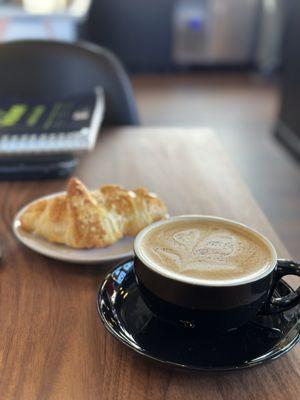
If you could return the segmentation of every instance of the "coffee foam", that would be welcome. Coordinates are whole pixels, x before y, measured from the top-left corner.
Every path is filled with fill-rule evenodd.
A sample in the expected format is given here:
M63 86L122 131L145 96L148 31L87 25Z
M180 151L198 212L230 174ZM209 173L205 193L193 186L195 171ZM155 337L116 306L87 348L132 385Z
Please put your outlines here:
M153 229L145 235L141 242L141 252L153 263L162 268L179 274L197 279L214 280L232 280L245 278L257 272L265 270L272 263L272 255L270 250L263 240L245 229L237 227L225 222L188 220L170 222Z

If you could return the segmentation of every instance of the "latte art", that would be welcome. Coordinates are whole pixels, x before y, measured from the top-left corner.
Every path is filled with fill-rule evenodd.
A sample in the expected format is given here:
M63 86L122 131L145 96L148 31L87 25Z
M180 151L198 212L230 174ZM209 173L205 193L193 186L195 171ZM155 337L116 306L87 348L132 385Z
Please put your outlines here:
M159 266L184 275L202 279L233 279L247 276L270 265L271 259L270 251L265 243L257 237L245 230L236 228L227 223L218 222L198 221L180 221L164 225L152 230L143 238L142 245L142 251L146 257Z

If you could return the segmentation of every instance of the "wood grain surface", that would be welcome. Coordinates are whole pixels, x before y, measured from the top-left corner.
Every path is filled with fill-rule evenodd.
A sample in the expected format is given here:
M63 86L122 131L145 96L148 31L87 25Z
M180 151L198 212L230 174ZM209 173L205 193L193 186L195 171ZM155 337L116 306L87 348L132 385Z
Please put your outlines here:
M170 370L141 357L112 338L102 325L96 312L96 291L105 274L112 265L85 266L68 264L43 257L27 249L14 238L11 227L13 217L20 207L39 196L64 189L66 181L58 180L39 182L6 182L0 184L0 236L3 258L0 268L0 399L56 399L61 400L106 399L143 400L147 399L190 400L198 399L231 400L258 399L295 400L299 398L300 388L300 347L296 347L287 355L271 363L247 370L227 373L204 374ZM143 185L156 192L166 201L171 214L194 213L211 214L235 219L256 228L271 239L281 257L288 257L287 252L242 181L213 133L204 129L181 129L122 128L103 132L95 151L82 160L76 174L91 188L107 182L119 183L131 188Z
M257 200L260 206L286 244L293 257L300 259L300 248L299 244L300 232L300 182L299 163L290 156L274 137L274 129L278 116L278 108L280 101L280 94L276 80L265 79L248 71L222 71L210 70L176 74L138 74L131 77L139 111L143 125L150 126L181 127L208 126L214 130L238 168L241 175Z

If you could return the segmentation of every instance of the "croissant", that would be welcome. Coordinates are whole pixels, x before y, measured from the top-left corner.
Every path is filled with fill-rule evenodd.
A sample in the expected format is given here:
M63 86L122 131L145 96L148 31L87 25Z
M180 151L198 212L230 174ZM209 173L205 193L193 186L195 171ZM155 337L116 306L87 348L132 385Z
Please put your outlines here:
M163 202L154 195L143 188L139 188L133 191L128 190L116 185L105 185L94 191L89 191L79 179L73 178L69 181L66 193L51 198L38 200L27 207L20 217L21 226L25 231L36 234L52 242L64 244L74 248L96 248L109 246L125 236L134 236L142 229L151 223L167 217L167 209Z

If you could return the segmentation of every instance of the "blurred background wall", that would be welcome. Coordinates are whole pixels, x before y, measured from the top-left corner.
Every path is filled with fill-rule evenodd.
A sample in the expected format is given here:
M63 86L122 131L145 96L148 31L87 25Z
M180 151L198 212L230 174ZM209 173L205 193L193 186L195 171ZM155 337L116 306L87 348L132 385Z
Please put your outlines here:
M26 38L52 38L71 41L85 39L109 48L119 56L130 72L161 72L181 70L192 67L235 66L255 66L260 70L267 73L274 71L280 65L281 55L281 46L284 22L284 0L278 0L141 0L2 0L0 12L0 41Z

